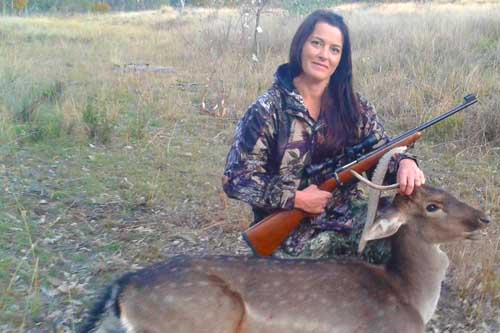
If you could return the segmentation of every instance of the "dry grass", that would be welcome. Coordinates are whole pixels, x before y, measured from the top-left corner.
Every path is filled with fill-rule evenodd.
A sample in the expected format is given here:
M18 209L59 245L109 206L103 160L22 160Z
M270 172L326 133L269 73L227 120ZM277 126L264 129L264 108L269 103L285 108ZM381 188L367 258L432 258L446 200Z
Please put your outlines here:
M51 323L70 331L83 307L77 298L88 298L88 292L69 282L83 278L68 268L89 265L88 254L77 246L98 235L86 218L80 218L74 211L106 206L121 207L113 214L123 217L141 207L167 212L190 228L234 230L244 227L249 218L248 211L221 196L219 181L235 122L254 98L270 85L276 65L286 61L290 39L301 19L271 8L262 18L261 53L257 62L252 60L252 22L235 10L192 9L181 15L167 6L159 11L135 13L61 17L1 18L0 25L0 170L4 184L0 197L0 331L37 331L37 320L49 311L53 315L63 307L77 311L58 315L67 319ZM390 131L395 134L447 110L469 92L477 93L481 103L428 132L415 149L431 182L446 188L463 199L487 210L495 222L500 214L499 166L500 158L500 8L500 4L462 2L437 4L346 5L338 8L351 27L356 88L376 104ZM482 315L482 305L493 303L498 305L500 294L499 226L495 223L482 242L450 247L454 282L466 299L477 303L470 306L472 315ZM139 263L162 255L162 237L148 243L151 255L132 253L128 262ZM127 243L118 236L111 243L97 247L99 263L110 252L127 253ZM172 67L176 73L126 72L123 67L130 63ZM56 277L64 280L63 298L53 305L46 299L47 291L57 283ZM65 257L52 251L62 236ZM116 232L117 219L109 219L110 233ZM39 210L47 210L47 223L40 221ZM62 277L60 267L69 270Z

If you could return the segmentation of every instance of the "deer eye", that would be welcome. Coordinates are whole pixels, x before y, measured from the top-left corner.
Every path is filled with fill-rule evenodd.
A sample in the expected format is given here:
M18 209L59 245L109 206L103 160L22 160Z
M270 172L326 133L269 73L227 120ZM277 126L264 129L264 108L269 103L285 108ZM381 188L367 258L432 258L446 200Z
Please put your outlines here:
M429 204L428 206L427 204L426 210L429 212L434 212L438 210L440 208L437 205L433 204Z

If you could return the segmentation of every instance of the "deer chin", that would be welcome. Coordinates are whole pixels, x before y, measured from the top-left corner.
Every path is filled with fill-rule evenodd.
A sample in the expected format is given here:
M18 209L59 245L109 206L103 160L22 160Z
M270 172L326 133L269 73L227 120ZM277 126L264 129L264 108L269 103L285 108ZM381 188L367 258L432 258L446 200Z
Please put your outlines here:
M472 241L480 240L486 233L482 231L478 230L474 231L466 233L466 237L465 238L469 240L474 240Z

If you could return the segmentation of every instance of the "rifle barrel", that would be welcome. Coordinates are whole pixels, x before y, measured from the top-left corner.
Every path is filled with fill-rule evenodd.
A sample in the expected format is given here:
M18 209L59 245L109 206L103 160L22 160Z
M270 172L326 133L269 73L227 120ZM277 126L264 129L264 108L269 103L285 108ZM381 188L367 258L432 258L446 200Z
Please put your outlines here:
M445 113L426 122L418 126L403 133L395 138L391 139L381 146L359 158L346 165L342 166L335 170L335 173L338 173L361 161L371 157L376 154L377 154L388 146L400 141L437 123L464 109L477 102L477 97L473 94L469 94L464 97L464 102Z
M336 169L335 173L341 172L352 165L372 156L376 154L381 150L394 143L402 140L416 133L424 130L460 111L464 109L477 102L477 97L473 94L469 94L464 97L464 102L449 111L418 126L405 132L394 138L390 140L381 146L370 152L366 154L362 157L353 161L346 166L342 166ZM306 169L307 174L312 175L316 174L326 167L334 162L334 160L328 160L328 161L315 165L308 166Z
M439 122L464 109L477 102L477 98L474 94L470 94L464 97L464 102L449 111L422 124L418 126L413 129L406 132L390 141L395 141L408 134L409 133L419 132L427 128L432 126L438 122Z

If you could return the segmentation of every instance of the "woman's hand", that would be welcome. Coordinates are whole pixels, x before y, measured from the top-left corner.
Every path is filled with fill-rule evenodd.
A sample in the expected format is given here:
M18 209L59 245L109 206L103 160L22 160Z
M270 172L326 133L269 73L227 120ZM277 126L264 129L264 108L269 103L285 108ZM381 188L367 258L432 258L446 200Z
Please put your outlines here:
M400 185L399 190L400 193L406 195L411 195L416 187L418 187L425 183L425 177L422 171L417 165L414 160L405 158L407 159L403 159L399 162L399 166L397 174L397 181Z
M296 191L295 199L295 203L294 207L302 210L307 213L315 215L323 213L328 202L332 198L332 194L329 192L321 190L315 185L311 185L304 189L305 190Z

